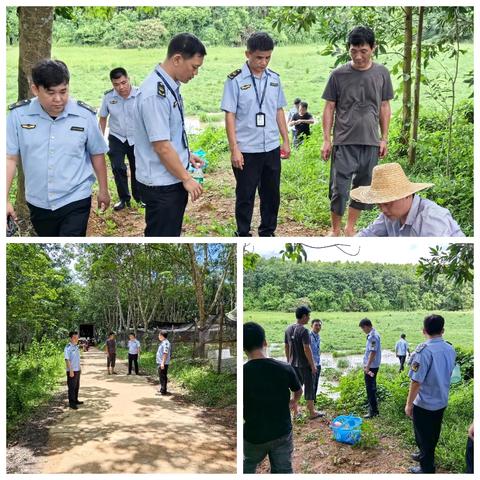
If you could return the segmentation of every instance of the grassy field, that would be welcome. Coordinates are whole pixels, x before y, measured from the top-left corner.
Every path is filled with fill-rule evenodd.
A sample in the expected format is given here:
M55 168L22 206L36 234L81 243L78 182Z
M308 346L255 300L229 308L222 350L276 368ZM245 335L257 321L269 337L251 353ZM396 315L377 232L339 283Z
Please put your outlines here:
M423 311L401 312L388 311L384 312L312 312L310 318L322 318L323 326L321 334L322 340L322 351L336 352L335 351L363 352L365 344L365 335L358 326L359 321L367 316L381 335L383 349L393 349L401 333L405 333L411 346L415 346L423 341L422 326L423 319L429 312ZM468 311L455 312L435 312L442 315L446 320L445 338L455 346L469 349L473 349L473 311ZM290 324L295 322L294 313L246 311L244 315L244 322L253 321L262 325L266 329L267 342L272 343L283 343L285 328Z
M52 56L66 62L71 72L71 92L73 96L95 106L99 107L104 90L111 88L108 74L111 69L120 65L126 68L134 84L140 84L156 63L162 60L165 54L164 50L122 50L104 47L62 47L53 45ZM324 106L321 97L327 79L334 63L334 58L320 55L323 45L296 45L276 47L270 65L273 70L280 74L289 105L297 95L309 102L311 112L318 116ZM241 66L244 60L244 48L222 47L210 47L199 75L182 89L188 115L215 114L209 116L209 120L217 120L222 117L219 106L227 74ZM7 47L7 103L13 103L17 98L17 73L18 47ZM458 102L468 97L471 91L462 80L465 75L473 68L473 46L465 43L466 54L461 57L459 74L456 93ZM427 77L434 78L442 72L442 66L434 59L423 73ZM379 56L377 61L389 67L398 61L398 56ZM422 92L422 106L436 109L434 102L426 96L424 88ZM451 70L455 62L445 56L442 61L447 70ZM401 96L393 100L393 112L397 111L401 105ZM399 78L392 78L395 88L399 87Z

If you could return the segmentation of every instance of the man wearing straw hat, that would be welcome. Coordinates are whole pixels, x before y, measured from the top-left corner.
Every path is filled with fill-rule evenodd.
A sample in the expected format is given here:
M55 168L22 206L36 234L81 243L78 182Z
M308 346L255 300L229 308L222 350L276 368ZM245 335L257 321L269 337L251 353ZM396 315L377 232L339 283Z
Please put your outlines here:
M350 193L351 197L357 201L368 204L377 204L382 212L373 223L358 233L358 237L461 237L465 236L457 223L453 218L448 209L441 207L434 202L419 196L417 192L432 186L432 183L412 183L406 176L400 164L396 163L387 163L374 167L372 175L372 182L370 186L355 188Z

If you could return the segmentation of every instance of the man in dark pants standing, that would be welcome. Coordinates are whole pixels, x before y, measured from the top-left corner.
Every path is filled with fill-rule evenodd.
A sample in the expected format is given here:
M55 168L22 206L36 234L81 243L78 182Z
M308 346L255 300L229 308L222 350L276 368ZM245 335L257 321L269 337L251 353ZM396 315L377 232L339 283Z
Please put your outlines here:
M389 72L383 65L374 63L372 59L376 48L374 32L370 28L358 26L349 33L347 42L351 61L335 69L330 76L322 97L326 101L323 114L323 132L324 140L321 153L324 161L331 159L329 194L331 205L331 236L339 236L343 217L349 197L349 192L353 182L353 188L370 185L374 166L378 164L378 159L387 156L388 133L391 114L390 103L394 96L393 88ZM355 226L362 210L371 209L371 205L352 200L349 204L347 224L344 231L346 236L354 236ZM331 136L333 126L333 147Z
M196 167L201 167L204 161L190 152L185 125L185 114L183 101L180 91L180 83L187 83L197 75L207 51L198 38L188 32L174 36L169 44L166 59L154 69L141 85L136 99L134 120L135 128L135 143L136 177L140 184L142 202L146 203L145 216L146 225L145 236L164 237L181 235L184 214L189 194L192 201L198 200L202 192L202 187L187 170L189 163Z
M272 473L293 473L292 463L293 443L293 436L290 409L296 410L298 402L302 394L302 389L294 370L290 365L272 358L268 358L265 352L267 345L264 328L253 322L246 322L243 327L243 347L248 359L243 368L244 373L243 394L244 410L243 414L244 422L244 450L243 473L254 474L258 465L268 456Z
M221 107L225 114L225 122L233 170L236 180L236 197L235 212L237 227L236 236L251 236L250 230L256 191L258 187L260 202L261 223L258 230L259 236L274 236L277 225L277 219L280 202L280 184L281 164L279 135L283 141L282 148L285 159L290 153L288 133L283 107L287 105L278 74L267 68L274 48L274 42L268 34L259 32L251 35L247 42L246 61L243 67L232 72L225 83Z
M285 345L285 353L288 363L292 366L296 373L301 385L304 386L304 394L310 419L314 419L324 415L323 413L316 411L314 405L316 394L314 387L317 370L312 352L309 331L303 326L309 322L310 310L307 306L301 306L296 309L296 323L289 326L285 331L284 343ZM298 408L295 408L294 415L298 415Z
M136 335L133 333L129 333L128 350L128 375L131 375L132 371L132 365L134 365L135 370L135 374L138 375L139 373L138 360L140 353L140 342L136 339Z
M133 115L135 99L138 91L137 87L131 85L127 72L124 68L119 67L110 71L110 78L113 88L105 92L99 113L99 125L103 134L105 134L107 120L109 116L109 150L108 154L110 158L119 200L114 206L114 210L121 210L130 205L131 196L129 191L127 169L125 162L125 156L127 156L130 169L131 192L134 200L142 206L138 184L135 174L134 135Z
M399 372L403 372L404 368L405 361L407 357L407 352L409 356L410 354L409 345L407 341L406 340L406 336L403 332L400 339L396 342L395 349L395 353L400 363Z
M37 236L85 236L91 207L92 188L96 177L98 181L97 204L104 211L110 203L107 181L107 172L104 154L108 149L96 120L95 110L83 102L75 100L69 96L69 86L70 74L65 63L59 60L41 60L31 70L32 83L30 87L35 98L20 101L9 106L10 113L7 118L7 206L6 214L16 220L16 214L8 198L8 194L15 176L17 164L21 161L25 177L25 192L31 220Z
M380 336L373 327L372 322L367 318L365 318L360 321L359 326L367 336L366 347L363 362L364 376L368 401L369 407L369 412L363 418L372 418L379 415L377 399L376 394L377 390L376 383L376 379L381 362L381 345Z
M116 375L115 369L116 357L116 346L115 333L110 331L109 336L106 342L105 347L105 352L107 355L107 370L109 375L112 374Z
M423 326L423 332L427 340L416 348L410 359L410 368L409 375L411 382L405 408L405 414L413 420L415 438L419 451L411 455L413 460L418 461L421 465L409 468L409 473L435 473L434 457L441 430L443 415L448 403L451 376L455 365L456 353L453 347L443 339L444 327L444 319L439 315L432 314L424 319Z
M80 363L80 352L78 346L78 332L72 330L69 334L70 341L64 349L64 356L66 364L66 369L68 393L69 405L71 409L77 410L79 405L84 403L83 401L79 401L78 398L80 383L80 376L81 372Z
M171 359L171 346L169 340L167 339L168 335L167 331L162 330L159 334L158 338L161 343L159 345L156 356L156 362L158 366L159 379L160 385L160 389L158 393L162 395L167 395L168 371L169 364Z

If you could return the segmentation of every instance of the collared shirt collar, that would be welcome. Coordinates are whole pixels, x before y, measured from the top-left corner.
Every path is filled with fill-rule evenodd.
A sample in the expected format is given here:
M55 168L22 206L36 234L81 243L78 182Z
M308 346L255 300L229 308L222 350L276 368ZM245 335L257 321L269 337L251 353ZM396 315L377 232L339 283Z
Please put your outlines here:
M375 328L371 328L373 329L369 332L368 337L372 336L377 333L376 332Z
M415 221L417 217L421 199L419 195L415 194L414 193L412 204L408 214L405 222L401 227L402 229L404 225L412 226Z
M241 74L243 79L244 78L251 77L252 74L247 62L245 62L241 70L242 70ZM269 69L267 67L264 72L268 77L270 74L271 73L267 70ZM263 72L262 75L260 79L263 79Z
M38 99L38 97L34 97L31 102L29 106L28 115L39 115L42 117L51 121L53 121L52 117L44 110ZM71 99L69 99L64 109L61 114L56 117L56 119L65 117L72 113L72 103L73 103Z
M136 97L138 92L138 88L132 85L131 88L130 92L127 98L122 97L115 89L113 89L112 96L117 97L123 100L127 100L131 98L135 98Z
M178 91L180 88L180 82L175 80L163 69L161 65L157 65L156 68L157 71L162 74L162 75L169 84L171 88L175 91Z
M436 337L426 340L425 344L426 343L430 343L439 342L443 341L443 336L438 336L440 337Z

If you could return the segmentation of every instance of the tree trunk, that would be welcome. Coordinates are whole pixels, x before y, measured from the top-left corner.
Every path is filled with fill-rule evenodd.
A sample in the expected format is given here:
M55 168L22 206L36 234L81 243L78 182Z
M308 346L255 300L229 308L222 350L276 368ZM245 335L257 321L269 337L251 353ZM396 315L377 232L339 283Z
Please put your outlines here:
M416 144L418 136L418 127L420 102L421 67L421 59L423 27L424 11L425 7L418 7L418 14L419 12L416 46L416 61L415 76L414 99L413 122L413 128L408 154L408 161L411 166L415 163L416 155Z
M19 27L19 54L18 77L18 99L20 100L33 97L29 85L32 66L33 67L39 60L51 57L51 51L52 33L54 14L54 7L18 7ZM16 212L20 219L26 220L29 216L25 195L25 182L21 160L18 165L17 188L15 207Z
M223 298L220 304L220 310L219 331L219 341L218 356L217 373L221 373L222 361L223 336L223 327L224 315L224 311Z
M403 89L402 112L402 127L400 137L400 143L405 146L403 154L406 153L410 138L412 112L411 97L412 74L411 70L412 66L412 27L412 17L413 7L405 7L404 30L404 37L403 70Z

